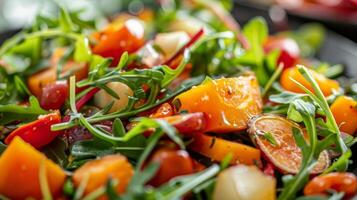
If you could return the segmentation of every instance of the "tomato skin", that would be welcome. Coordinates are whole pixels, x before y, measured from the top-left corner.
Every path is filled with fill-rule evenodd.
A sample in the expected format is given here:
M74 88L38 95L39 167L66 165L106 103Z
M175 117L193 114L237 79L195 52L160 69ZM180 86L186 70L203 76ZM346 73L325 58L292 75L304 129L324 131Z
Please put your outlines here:
M57 81L57 82L47 85L42 88L42 95L41 93L40 103L41 107L47 110L51 109L55 110L56 109L60 109L65 102L68 96L68 86L67 81Z
M205 129L207 124L207 121L204 113L200 112L196 112L194 113L190 113L177 115L161 118L169 123L177 129L179 133L187 135L193 134L201 131Z
M175 177L189 174L194 173L194 169L193 162L189 155L186 151L182 150L177 150L169 148L162 148L155 151L151 158L149 162L158 162L160 165L159 169L154 177L150 180L149 184L157 187Z
M150 118L160 118L172 116L174 113L174 111L172 107L169 103L163 103L154 113L150 114Z
M144 38L144 34L139 35L135 33L135 29L143 29L143 27L135 27L128 20L123 26L119 28L115 28L109 27L104 31L99 33L98 42L93 48L93 52L100 55L104 57L111 57L114 59L112 65L116 66L122 54L126 51L129 53L132 53L139 49L145 42ZM136 26L141 26L139 23L135 23Z
M324 175L318 176L314 178L305 186L304 191L304 195L310 195L323 194L327 192L327 190L333 189L334 190L338 192L343 192L347 195L352 195L356 193L357 189L357 179L355 175L351 173L344 172L335 172Z
M37 120L19 127L8 135L5 140L5 144L10 144L13 139L17 136L21 137L24 141L30 144L34 147L36 148L40 148L48 144L54 140L61 132L57 131L51 131L51 126L54 124L60 123L61 121L61 116L59 112L55 112L41 117Z
M274 50L280 50L280 55L278 59L277 64L283 63L284 64L284 68L288 68L293 66L299 58L300 56L300 51L299 47L296 42L292 39L283 37L270 37L264 45L264 49L266 53L268 53Z

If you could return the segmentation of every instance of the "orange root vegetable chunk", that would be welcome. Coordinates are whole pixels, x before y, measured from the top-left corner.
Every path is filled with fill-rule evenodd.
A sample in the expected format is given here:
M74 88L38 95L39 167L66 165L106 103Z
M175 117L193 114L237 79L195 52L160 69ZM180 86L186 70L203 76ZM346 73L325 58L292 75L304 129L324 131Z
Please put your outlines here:
M242 76L235 78L223 78L207 82L191 89L177 96L176 101L178 100L180 105L180 111L185 110L189 112L204 112L207 116L207 126L205 131L216 132L228 132L246 129L248 121L251 117L260 114L262 111L262 102L260 94L259 87L256 77L252 75L247 76Z
M193 142L187 147L191 150L198 153L203 155L215 161L221 161L229 154L233 155L230 164L242 164L251 165L260 163L260 150L250 146L235 142L230 141L215 137L202 134L196 134L193 139Z
M35 96L40 97L41 95L43 86L56 82L57 78L56 71L57 66L55 65L36 73L32 75L28 78L27 83L29 89ZM62 74L70 73L76 76L76 81L86 78L88 74L88 66L84 63L76 63L73 61L68 61L63 67L63 68Z
M292 67L294 68L289 68L284 70L281 76L280 81L281 86L285 89L292 92L301 93L305 93L296 83L291 80L292 79L293 79L300 83L308 89L313 92L313 89L311 85L303 76L299 71L297 67ZM323 75L316 72L312 70L309 70L312 75L318 84L321 90L325 96L328 96L332 94L332 91L336 90L336 92L339 88L339 84L337 81L330 79L327 78Z
M300 131L304 133L304 136L307 140L307 133L300 128L299 125L285 118L278 115L269 114L265 114L251 119L250 122L248 131L252 139L264 154L269 161L279 170L284 173L295 174L299 171L302 160L302 156L301 149L297 145L294 138L292 129L295 128L300 129ZM319 157L318 162L314 168L310 173L314 174L320 173L328 167L330 163L330 159L327 151L323 151Z
M42 199L42 196L39 179L39 171L42 162L45 161L45 169L49 188L53 196L58 196L61 192L66 176L65 172L57 165L47 158L41 153L18 137L16 137L7 148L0 158L0 193L11 199L25 199L28 197L32 197L36 199Z
M340 128L340 130L346 133L353 135L357 130L357 101L356 101L349 97L345 96L342 96L337 98L330 108L336 121Z
M78 188L82 181L88 178L88 181L83 194L88 194L103 186L105 186L110 178L117 181L116 190L119 193L124 193L129 182L134 173L134 171L131 165L125 157L121 155L117 154L118 155L111 155L105 156L97 160L89 161L79 168L74 172L73 177L74 185Z

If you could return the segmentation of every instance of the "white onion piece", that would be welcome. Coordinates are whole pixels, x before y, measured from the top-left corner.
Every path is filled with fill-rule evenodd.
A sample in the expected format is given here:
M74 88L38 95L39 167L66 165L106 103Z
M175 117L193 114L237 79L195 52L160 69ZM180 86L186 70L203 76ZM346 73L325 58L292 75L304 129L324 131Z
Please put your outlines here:
M176 20L171 23L169 29L172 31L183 31L189 34L189 35L193 35L197 33L201 28L207 29L204 23L194 18L190 17L184 17L180 19L178 19Z
M255 166L238 165L238 166L231 167L225 170L219 174L217 180L213 196L213 200L276 200L276 181L273 177L265 175Z
M103 89L94 95L94 104L99 107L102 108L111 103L111 102L115 102L109 112L114 112L119 111L123 109L128 105L129 97L129 96L133 96L133 92L126 84L119 82L111 82L107 84L107 87L111 88L119 96L119 100L109 94L104 90Z
M156 44L163 52L165 57L168 58L172 56L183 46L187 43L190 39L189 35L185 32L181 31L177 32L161 33L160 33L156 35L156 36L154 40L154 44Z

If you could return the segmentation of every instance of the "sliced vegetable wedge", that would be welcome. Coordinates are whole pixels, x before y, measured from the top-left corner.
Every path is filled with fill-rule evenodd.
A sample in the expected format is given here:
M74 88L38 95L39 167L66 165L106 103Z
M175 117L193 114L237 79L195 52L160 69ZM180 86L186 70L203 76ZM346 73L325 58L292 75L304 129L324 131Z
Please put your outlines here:
M258 116L251 119L249 125L249 133L252 139L264 154L264 156L278 168L281 172L285 173L294 174L298 173L302 160L302 156L300 148L297 145L294 138L292 129L297 128L304 132L305 139L307 136L306 132L297 124L281 116L277 115L269 114L264 115ZM318 162L311 172L311 173L315 174L323 172L330 164L330 160L329 155L327 151L323 151L319 157Z

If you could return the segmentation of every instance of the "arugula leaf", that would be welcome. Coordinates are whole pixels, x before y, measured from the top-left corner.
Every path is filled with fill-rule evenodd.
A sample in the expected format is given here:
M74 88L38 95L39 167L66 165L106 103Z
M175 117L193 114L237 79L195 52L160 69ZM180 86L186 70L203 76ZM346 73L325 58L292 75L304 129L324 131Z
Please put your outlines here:
M323 172L323 174L326 174L336 170L337 171L344 171L345 169L345 165L346 161L348 164L349 160L349 159L352 155L352 151L350 150L347 151L340 156L332 165Z
M82 35L79 35L77 38L75 43L75 47L74 56L73 56L75 61L80 62L87 62L91 61L92 56L91 49L89 43L89 39L86 37Z
M110 197L110 200L142 200L159 199L164 200L179 199L189 192L193 190L198 186L204 183L209 180L217 174L220 170L219 165L215 164L201 172L190 175L182 176L175 178L169 182L155 189L150 187L145 186L145 184L155 173L159 165L152 163L142 171L135 173L127 189L127 191L124 195L120 196L116 193L112 186L108 184L107 191L108 197Z
M8 74L12 74L20 72L24 72L29 66L30 68L31 60L25 57L20 55L10 54L6 54L2 56L2 59L5 64L1 66L3 66Z
M120 137L124 136L126 131L125 130L124 126L122 122L119 118L116 118L113 123L112 132L113 130L113 135L119 137Z
M178 199L202 183L210 179L218 173L220 169L218 165L213 165L211 166L205 170L195 174L179 177L174 179L168 183L164 185L157 189L164 195L163 200Z
M75 31L75 28L70 15L68 11L61 6L60 7L59 17L58 19L60 28L65 32L70 32Z
M39 115L43 115L48 113L48 112L42 109L39 104L38 100L34 96L30 96L29 101L29 106L23 106L15 104L0 105L0 125L5 125L18 120L27 121L36 119Z
M309 141L309 145L305 140L301 133L300 133L298 129L293 129L293 134L296 142L302 152L303 159L302 160L301 167L298 174L285 183L284 187L278 199L281 200L286 200L295 198L297 192L301 189L308 179L309 173L317 163L318 157L321 152L316 152L316 148L318 140L317 135L314 117L315 117L315 107L308 102L306 102L300 99L295 99L292 103L295 109L299 112L307 130Z
M269 74L264 65L265 55L263 48L263 43L268 36L268 30L266 22L264 18L260 17L256 17L249 21L243 28L243 32L247 39L250 45L250 49L245 52L242 56L238 58L242 63L246 63L251 66L253 70L256 74L260 83L264 85L266 84L269 78Z
M27 62L30 61L30 65L27 66L27 67L36 65L37 63L38 65L41 55L42 47L41 42L42 42L41 38L33 38L31 39L27 39L25 40L21 43L15 46L10 50L8 55L21 56L22 58L26 58L28 59L23 59L27 61Z
M6 145L1 142L0 143L0 155L4 152L7 147Z
M308 69L303 66L298 66L299 71L304 77L304 78L310 82L315 94L314 94L305 87L300 83L294 80L293 81L302 89L306 92L309 96L321 109L320 109L326 117L326 123L327 127L337 135L337 139L336 143L339 151L343 153L344 152L348 149L342 138L341 139L339 128L337 124L329 107L329 105L323 94L316 81L311 74ZM346 162L346 169L348 164Z
M125 142L119 142L115 145L105 141L96 138L91 140L79 141L74 144L71 149L71 155L73 159L73 163L70 163L69 168L76 168L80 165L81 161L84 161L89 159L93 159L107 155L116 153L120 153L126 156L131 159L135 160L139 158L145 147L147 142L144 136L138 135Z
M51 159L54 162L63 167L67 166L68 162L68 157L66 153L67 145L62 139L58 138L56 138L56 139L42 149L41 148L41 152L45 154L47 158Z
M262 56L261 48L263 43L266 39L268 36L268 30L266 22L264 18L260 17L255 17L244 26L243 31L244 34L247 38L251 47L255 52L253 53L258 56L258 58Z
M6 73L5 69L0 67L0 104L8 104L13 103L18 101L19 97L18 93L16 91L16 86L14 81L12 77Z
M86 125L88 128L91 123L101 122L100 121L113 119L118 118L122 119L134 116L137 114L153 108L173 98L179 94L189 89L194 86L199 85L204 79L204 77L200 76L201 77L196 77L185 81L173 91L169 92L167 92L165 96L161 99L157 100L151 104L147 105L144 106L134 110L125 110L118 112L111 113L103 115L102 114L94 115L91 117L86 119L82 119L82 120ZM51 130L56 131L70 128L75 126L79 124L79 121L73 120L69 121L71 122L65 122L51 126ZM83 120L87 121L88 123L84 122ZM97 130L92 129L95 131Z
M308 95L304 94L296 93L285 91L282 92L278 94L272 95L269 96L269 100L276 103L283 104L289 104L296 99L306 96Z
M265 132L264 135L263 135L266 140L270 142L268 143L270 143L274 146L277 146L278 144L275 138L272 134L273 133L267 132Z
M166 66L157 66L153 68L162 71L164 75L163 79L162 79L160 84L161 88L165 88L167 86L176 78L182 73L184 69L190 58L190 54L188 50L187 49L184 53L184 56L182 60L176 69L171 69L170 67Z
M340 171L346 170L348 165L350 153L344 142L340 136L338 128L330 110L327 102L315 80L307 69L299 65L299 71L311 84L314 90L315 94L310 91L297 81L293 80L297 85L307 93L309 99L302 97L293 100L290 104L288 115L288 117L299 122L303 122L307 130L309 141L309 143L305 142L304 137L295 129L293 129L293 134L296 142L302 152L303 157L301 167L298 174L290 178L284 182L284 187L279 197L279 200L283 200L292 199L296 197L297 192L301 189L308 179L309 174L310 172L316 164L319 157L320 153L326 149L329 149L333 147L332 145L336 145L338 150L342 151L343 155L326 171L329 172L336 169ZM323 132L324 138L320 141L317 135L317 128L316 123L322 124L325 128L326 125L328 131ZM326 123L320 120L315 120L315 112L322 112L326 117Z

